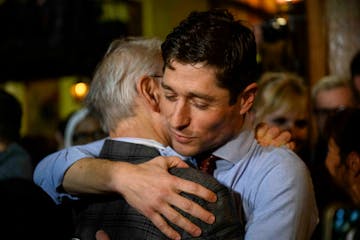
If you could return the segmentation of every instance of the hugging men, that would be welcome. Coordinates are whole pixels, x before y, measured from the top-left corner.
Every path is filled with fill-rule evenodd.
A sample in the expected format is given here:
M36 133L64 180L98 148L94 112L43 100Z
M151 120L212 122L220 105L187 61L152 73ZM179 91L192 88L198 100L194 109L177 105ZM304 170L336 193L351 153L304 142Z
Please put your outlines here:
M160 128L164 135L164 140L178 153L184 156L198 156L210 152L218 158L214 175L219 182L240 193L246 221L245 230L245 239L309 239L316 225L318 217L311 180L305 165L293 152L286 148L261 147L254 138L253 128L249 127L246 116L252 105L256 94L256 45L253 32L240 21L236 21L229 12L221 10L212 10L204 12L193 12L172 31L161 45L162 56L164 63L163 75L148 78L151 86L160 83L159 87L146 87L144 96L155 111L159 112L161 117L157 126L143 126ZM194 187L164 175L160 175L161 171L144 171L150 165L136 166L119 166L119 162L112 162L84 158L98 155L104 142L98 142L92 145L70 148L48 156L38 165L34 176L35 182L41 186L55 199L67 193L73 194L115 192L123 195L129 203L153 221L167 236L175 239L179 237L169 227L164 220L165 218L190 232L196 237L199 233L198 229L174 212L173 206L185 209L191 214L197 214L201 220L211 216L203 211L192 211L195 206L172 193L179 191L195 193ZM116 90L117 86L115 83L110 89L104 88L98 91L98 95L106 95L106 91ZM115 108L123 103L110 97L114 104L110 106L102 105L102 108ZM201 189L200 196L210 199L211 194ZM130 109L126 109L117 116L125 113L132 117ZM114 116L101 116L111 122ZM122 137L127 135L125 127ZM122 167L129 168L126 172ZM159 194L154 199L153 194ZM140 133L144 129L137 129Z

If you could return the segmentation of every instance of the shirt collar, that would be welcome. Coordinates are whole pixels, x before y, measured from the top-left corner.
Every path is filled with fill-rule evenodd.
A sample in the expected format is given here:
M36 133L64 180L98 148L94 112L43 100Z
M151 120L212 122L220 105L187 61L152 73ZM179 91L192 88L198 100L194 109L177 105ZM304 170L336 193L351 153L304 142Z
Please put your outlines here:
M180 155L173 149L169 146L166 146L166 147L162 144L154 140L150 139L137 138L125 137L120 137L116 138L109 138L113 140L139 144L147 146L156 148L160 153L160 155L165 156L176 156L184 160L185 161L187 161L196 166L196 161L194 158Z
M117 138L110 138L110 139L118 141L122 141L125 142L139 144L144 145L149 147L153 147L159 150L160 151L165 149L166 147L162 144L154 140L150 139L139 138L125 137L119 137Z
M237 136L213 152L213 156L214 155L222 159L227 160L233 163L237 162L248 153L250 148L254 141L254 132L252 128L244 128Z

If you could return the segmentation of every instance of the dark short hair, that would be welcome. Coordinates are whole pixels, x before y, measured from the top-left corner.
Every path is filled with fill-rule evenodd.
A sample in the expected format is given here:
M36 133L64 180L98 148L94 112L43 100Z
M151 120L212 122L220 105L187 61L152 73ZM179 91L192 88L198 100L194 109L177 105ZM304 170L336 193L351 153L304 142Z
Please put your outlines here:
M230 90L230 104L235 103L237 97L250 83L255 82L257 76L256 45L254 33L244 22L235 20L233 16L228 10L216 9L203 12L194 11L184 20L168 34L162 45L162 54L164 62L164 68L174 69L171 65L171 61L174 60L184 64L189 64L204 63L216 69L218 86Z
M0 88L0 141L6 141L10 142L19 140L20 136L20 131L22 114L22 110L20 102L12 95L5 91Z
M360 141L357 136L360 136L360 108L347 108L342 110L337 111L334 115L328 118L325 129L327 134L328 139L333 138L336 144L340 150L340 156L343 164L348 154L354 151L360 154Z
M355 75L359 75L360 73L360 51L358 51L353 57L350 64L350 68L351 76L354 77Z

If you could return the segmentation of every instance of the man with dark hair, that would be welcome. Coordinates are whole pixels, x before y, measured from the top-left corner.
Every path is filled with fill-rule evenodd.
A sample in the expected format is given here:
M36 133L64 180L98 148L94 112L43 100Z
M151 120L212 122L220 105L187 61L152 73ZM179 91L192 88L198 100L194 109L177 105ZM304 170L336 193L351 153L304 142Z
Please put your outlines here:
M32 177L33 166L29 154L17 143L20 139L20 132L22 116L22 109L20 104L18 100L13 96L0 88L0 180L12 178L18 178L31 179Z
M220 182L241 194L246 221L245 239L309 239L318 221L317 212L311 179L303 161L287 148L261 147L254 138L254 132L247 118L247 113L253 105L257 87L255 82L257 69L255 38L253 32L240 21L236 21L227 10L211 10L204 12L193 12L170 33L162 45L162 54L165 64L163 76L153 76L160 79L160 91L149 93L155 99L154 110L159 110L164 119L160 120L165 129L172 147L180 154L186 156L196 156L199 160L202 155L213 154L217 160L214 175ZM101 181L91 183L97 187L97 192L110 186L113 192L122 192L117 189L124 189L121 174L109 169L92 168L81 164L84 160L74 163L75 153L77 159L98 155L99 144L71 149L43 160L41 169L48 169L65 159L73 164L70 168L62 169L54 173L68 192L76 193L87 192L90 188L84 179L88 179L86 172L91 173L91 177L98 176ZM37 182L49 182L49 178L41 177ZM47 190L53 193L57 186ZM72 186L71 192L65 186ZM141 199L142 205L147 200Z
M283 148L263 148L256 143L252 133L246 125L246 114L252 106L256 90L256 45L253 32L234 18L228 11L212 10L207 12L194 12L169 34L162 45L162 52L165 65L161 88L160 109L166 120L172 147L182 155L195 155L201 152L210 152L221 159L216 162L217 167L213 175L222 183L241 193L243 205L247 221L245 239L309 239L318 220L316 206L311 179L305 165L293 152Z

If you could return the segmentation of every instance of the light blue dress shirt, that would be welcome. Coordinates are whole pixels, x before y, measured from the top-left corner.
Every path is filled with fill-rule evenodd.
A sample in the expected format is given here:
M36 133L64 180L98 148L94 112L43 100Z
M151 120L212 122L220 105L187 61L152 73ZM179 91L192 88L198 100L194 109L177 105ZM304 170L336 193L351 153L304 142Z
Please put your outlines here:
M318 221L318 216L311 178L305 164L291 151L285 148L262 147L255 141L252 130L244 130L238 137L229 142L213 153L222 159L218 161L214 175L220 182L241 194L246 220L246 234L245 239L252 240L261 239L278 240L301 239L309 239ZM42 187L57 203L61 203L62 197L70 195L57 191L61 185L65 171L80 158L98 156L105 140L101 140L90 144L68 148L48 156L39 163L35 170L34 177L35 183ZM137 139L142 144L149 144L158 148L163 156L175 155L173 150L145 140ZM117 139L133 142L134 139Z
M318 214L312 182L309 172L303 161L293 152L286 148L263 147L258 144L254 137L253 131L245 130L238 137L224 145L213 153L222 159L227 159L217 161L217 167L214 173L215 178L220 182L238 192L241 193L242 201L246 218L245 239L253 240L274 239L310 239L311 236L318 222Z

